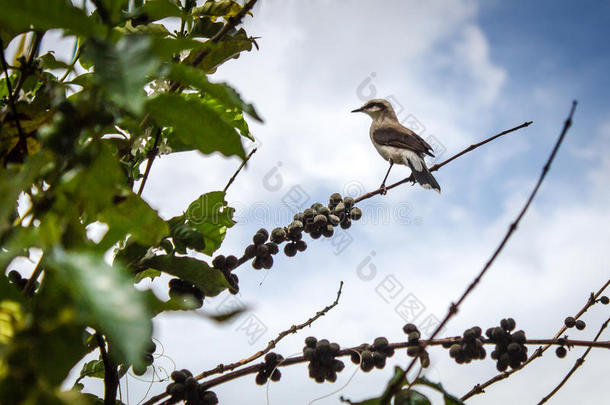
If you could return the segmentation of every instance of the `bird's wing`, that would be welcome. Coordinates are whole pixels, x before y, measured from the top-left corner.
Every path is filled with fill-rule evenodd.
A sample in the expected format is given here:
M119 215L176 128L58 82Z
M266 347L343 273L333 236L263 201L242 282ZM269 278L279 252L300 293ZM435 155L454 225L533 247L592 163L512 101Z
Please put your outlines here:
M413 131L405 127L396 125L389 125L380 127L374 130L372 135L375 142L381 145L385 145L400 148L413 150L419 154L425 154L434 157L431 146Z

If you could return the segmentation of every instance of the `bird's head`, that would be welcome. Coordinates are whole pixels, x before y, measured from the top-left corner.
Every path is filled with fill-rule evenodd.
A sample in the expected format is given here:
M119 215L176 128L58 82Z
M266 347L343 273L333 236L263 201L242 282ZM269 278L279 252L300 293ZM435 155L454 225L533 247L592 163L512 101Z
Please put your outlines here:
M370 116L373 120L384 117L388 117L396 119L396 115L390 102L384 99L372 99L367 102L361 107L357 109L351 111L352 113L357 112L362 112Z

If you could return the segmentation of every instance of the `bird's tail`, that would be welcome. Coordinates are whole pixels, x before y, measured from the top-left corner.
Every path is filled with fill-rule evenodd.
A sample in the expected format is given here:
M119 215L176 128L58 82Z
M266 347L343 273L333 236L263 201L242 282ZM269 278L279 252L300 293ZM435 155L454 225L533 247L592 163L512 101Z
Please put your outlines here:
M417 171L413 164L409 160L408 162L415 180L424 188L429 189L433 189L440 194L441 190L440 186L429 170L426 166L425 162L421 159L420 171Z

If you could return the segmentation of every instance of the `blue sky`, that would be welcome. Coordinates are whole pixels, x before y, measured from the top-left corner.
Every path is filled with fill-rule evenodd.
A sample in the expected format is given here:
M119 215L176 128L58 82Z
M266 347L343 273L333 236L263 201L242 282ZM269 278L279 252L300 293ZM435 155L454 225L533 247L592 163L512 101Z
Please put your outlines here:
M412 293L426 307L415 323L431 315L441 318L487 259L527 197L560 130L573 98L580 100L574 124L539 195L507 249L447 328L447 335L459 334L476 323L485 329L512 315L531 337L551 338L567 315L578 311L589 293L608 280L610 158L609 48L610 4L601 2L479 2L471 0L431 1L336 2L318 0L309 2L263 0L245 26L250 35L260 36L260 48L223 66L214 77L235 85L246 99L253 101L267 122L251 126L260 148L229 190L228 197L242 222L230 230L221 254L240 254L257 228L286 225L288 210L282 200L297 185L314 201L326 201L331 192L358 193L377 188L387 167L369 142L369 117L348 113L364 102L359 86L369 78L377 97L389 96L403 107L402 119L411 114L425 127L422 137L435 136L446 149L445 158L474 142L532 119L535 125L494 142L444 167L436 176L443 189L442 195L406 185L362 204L366 217L347 232L354 241L338 255L328 241L308 241L309 249L292 259L277 255L276 266L267 274L242 266L240 300L252 309L233 324L218 328L197 317L185 315L164 316L156 321L156 335L178 367L200 371L253 354L283 329L308 318L333 300L340 280L345 282L341 304L307 330L283 340L278 350L288 355L300 351L303 339L311 333L351 347L383 335L394 341L404 339L401 328L405 321L396 311L398 302ZM222 188L240 162L215 156L176 154L156 160L144 196L166 218L179 213L201 193ZM306 376L306 367L287 368L281 383L270 386L269 403L306 403L346 384L345 390L317 403L334 404L340 394L355 400L379 392L391 373L391 367L346 381L355 369L349 364L336 385L317 385ZM542 397L563 377L581 350L574 350L564 361L549 355L469 403L530 403ZM496 373L492 360L457 367L443 350L434 349L429 377L459 395ZM596 351L557 397L557 402L596 402L606 390L600 383L609 354ZM217 388L221 403L239 403L245 394L254 403L266 403L265 389L254 385L252 376ZM252 313L268 330L252 345L239 326ZM586 315L587 329L573 337L590 338L609 311L597 306ZM379 293L381 283L391 279L403 286L399 295L388 303ZM130 379L130 399L142 396L149 386ZM206 300L204 307L212 313L222 307L227 295ZM390 179L397 180L409 174L405 167L394 168ZM368 269L377 271L372 281L365 281L360 274ZM406 355L398 353L391 364L407 365ZM168 288L161 280L154 288L161 293ZM171 368L171 361L159 358L159 363ZM92 382L88 389L99 390L101 385ZM152 392L163 390L163 384L155 384Z

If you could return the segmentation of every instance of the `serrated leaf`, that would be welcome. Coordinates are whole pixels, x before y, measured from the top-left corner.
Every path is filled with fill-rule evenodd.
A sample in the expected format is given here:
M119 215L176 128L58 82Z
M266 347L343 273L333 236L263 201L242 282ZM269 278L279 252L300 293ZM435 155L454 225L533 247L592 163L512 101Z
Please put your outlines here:
M116 265L111 267L104 261L103 256L82 252L71 252L57 248L52 251L47 260L48 265L56 272L70 292L72 298L77 306L79 318L108 337L114 352L118 355L119 359L135 365L143 365L142 354L147 346L152 332L152 324L144 295L133 287L132 281L127 273Z
M149 37L141 35L130 35L123 38L115 45L111 45L105 42L95 41L90 41L85 48L84 54L94 61L95 69L92 81L104 91L108 99L120 106L125 108L137 115L141 114L147 97L144 86L157 73L160 66L160 61L152 51L152 42Z
M234 225L236 221L233 221L234 209L228 206L225 200L225 193L221 191L217 191L204 194L190 204L184 216L186 223L199 231L203 234L205 243L205 248L202 252L208 255L212 255L221 245L226 234L226 230Z
M200 70L187 65L174 63L171 67L169 75L170 79L192 87L203 92L208 96L218 101L226 109L236 110L245 112L253 118L261 122L263 121L256 111L253 105L244 101L241 97L238 92L226 83L215 83L209 82L205 73Z
M215 296L230 286L220 271L209 266L206 262L190 257L182 257L165 255L161 255L143 261L143 265L189 281L199 288L203 292L205 296Z
M245 154L239 135L234 128L225 122L215 111L193 95L161 94L147 102L147 109L158 125L172 128L167 141L172 148L172 137L177 137L179 142L205 154L219 152L226 156L236 155L244 159Z
M63 0L2 0L2 11L0 14L0 24L5 29L15 32L21 32L29 30L32 27L37 30L42 31L55 28L68 30L76 34L89 37L96 36L100 36L104 34L105 28L94 20L88 17L84 10L73 6L70 2Z

